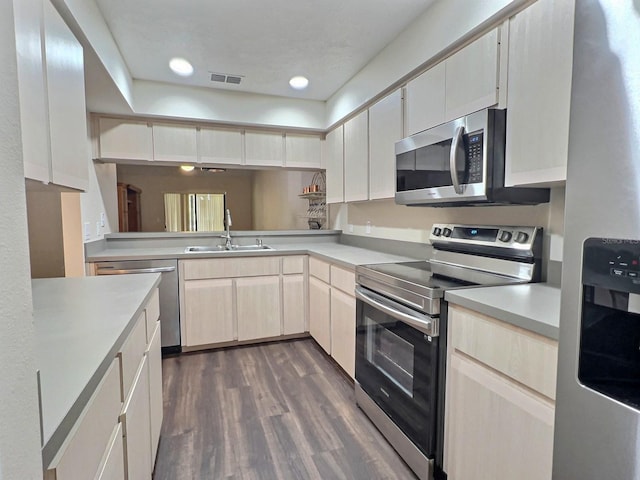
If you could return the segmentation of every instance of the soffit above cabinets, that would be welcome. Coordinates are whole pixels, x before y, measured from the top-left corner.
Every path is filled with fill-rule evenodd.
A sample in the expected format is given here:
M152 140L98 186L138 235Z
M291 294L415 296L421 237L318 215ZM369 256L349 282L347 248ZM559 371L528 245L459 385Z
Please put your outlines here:
M310 0L291 1L287 0L241 0L226 2L203 0L180 2L173 0L95 0L134 79L325 101L432 4L434 0L325 0L321 2ZM194 65L195 73L190 77L178 77L168 69L168 61L173 57L184 57ZM304 75L310 79L309 88L301 91L293 90L287 82L293 75ZM241 77L240 84L210 81L212 72Z

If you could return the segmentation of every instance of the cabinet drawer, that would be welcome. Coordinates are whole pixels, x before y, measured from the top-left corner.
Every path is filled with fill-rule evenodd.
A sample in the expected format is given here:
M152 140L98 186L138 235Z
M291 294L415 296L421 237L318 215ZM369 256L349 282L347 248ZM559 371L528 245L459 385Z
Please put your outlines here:
M451 347L505 375L550 398L555 399L557 363L557 342L547 338L470 310L452 305L449 309L449 327L451 331Z
M144 354L147 343L145 314L143 313L138 318L133 329L121 349L119 354L121 365L121 401L124 402L128 396L141 360Z
M313 257L309 257L309 274L325 282L326 283L330 283L330 264L321 260L319 260Z
M281 257L275 256L268 257L251 257L216 259L202 259L186 260L182 262L183 267L183 278L187 280L216 278L279 275Z
M115 358L111 365L70 433L46 472L45 479L65 480L78 478L79 472L83 472L83 477L92 478L97 474L105 453L107 449L122 406L120 398L120 378L118 362Z
M354 296L355 284L355 273L351 271L338 267L331 265L331 285L339 289L352 296Z
M124 460L124 454L123 437L122 424L118 423L113 432L109 445L98 473L95 480L120 480L124 478L125 471Z
M156 323L159 319L160 314L159 297L159 292L157 288L154 292L145 309L146 321L146 338L147 344L150 343L153 334L156 326Z
M286 275L287 274L297 274L304 273L304 268L305 260L306 256L287 256L282 258L282 273Z

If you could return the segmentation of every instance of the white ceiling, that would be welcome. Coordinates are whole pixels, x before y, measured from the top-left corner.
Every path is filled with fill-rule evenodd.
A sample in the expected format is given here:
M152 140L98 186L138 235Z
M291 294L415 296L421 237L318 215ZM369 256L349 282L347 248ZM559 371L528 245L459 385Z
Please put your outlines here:
M326 100L343 85L417 17L431 5L434 0L151 0L96 0L133 77L137 79L318 100ZM176 56L185 57L195 68L194 76L187 78L179 77L169 70L167 61ZM209 80L210 72L244 76L240 85L214 83ZM295 91L287 83L293 75L305 75L311 83L304 92Z

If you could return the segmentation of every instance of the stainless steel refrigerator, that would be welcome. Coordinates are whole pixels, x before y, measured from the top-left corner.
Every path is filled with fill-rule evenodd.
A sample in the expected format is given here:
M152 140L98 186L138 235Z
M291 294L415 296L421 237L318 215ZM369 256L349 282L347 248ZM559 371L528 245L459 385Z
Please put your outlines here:
M575 34L565 214L565 227L553 471L554 480L625 480L640 479L640 135L640 0L576 0Z

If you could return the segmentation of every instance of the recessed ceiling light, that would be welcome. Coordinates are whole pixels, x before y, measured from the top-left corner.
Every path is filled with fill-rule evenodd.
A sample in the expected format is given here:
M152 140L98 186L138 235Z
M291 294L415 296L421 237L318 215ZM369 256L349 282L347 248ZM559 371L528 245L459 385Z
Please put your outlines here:
M195 167L192 165L184 165L180 166L180 169L186 172L190 172L194 170Z
M298 90L302 90L306 88L308 86L309 82L309 81L306 77L302 76L295 76L290 79L289 83L291 87Z
M178 75L183 76L188 76L193 75L194 69L190 62L183 58L175 57L170 60L169 66L172 71Z

